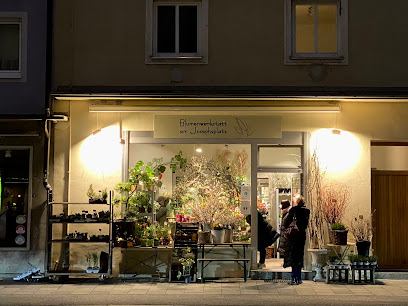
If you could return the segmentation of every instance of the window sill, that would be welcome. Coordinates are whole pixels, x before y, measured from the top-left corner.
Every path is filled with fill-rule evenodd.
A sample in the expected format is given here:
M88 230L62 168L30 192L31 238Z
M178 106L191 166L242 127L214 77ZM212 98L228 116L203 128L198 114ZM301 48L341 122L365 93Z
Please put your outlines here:
M285 61L285 65L314 65L318 64L335 65L348 65L348 61L345 57L341 56L337 57L329 57L325 56L319 57L303 57L294 56L287 58Z
M151 56L147 59L146 64L207 64L207 59L201 56L177 56L171 57L173 56Z
M0 71L0 79L20 79L21 77L21 72L12 72L4 71Z

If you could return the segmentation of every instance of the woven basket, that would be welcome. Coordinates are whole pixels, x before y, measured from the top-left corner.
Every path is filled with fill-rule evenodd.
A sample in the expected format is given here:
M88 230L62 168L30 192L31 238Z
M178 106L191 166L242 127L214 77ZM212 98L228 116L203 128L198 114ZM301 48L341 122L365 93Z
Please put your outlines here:
M330 238L331 244L338 245L347 245L347 238L348 230L330 230Z
M273 258L274 252L274 247L272 246L270 246L266 248L266 258Z

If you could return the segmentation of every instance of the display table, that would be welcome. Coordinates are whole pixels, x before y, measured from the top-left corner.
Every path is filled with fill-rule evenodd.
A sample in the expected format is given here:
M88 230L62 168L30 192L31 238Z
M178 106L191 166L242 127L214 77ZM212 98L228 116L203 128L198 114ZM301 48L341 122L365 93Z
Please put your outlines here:
M348 243L345 245L339 245L331 244L327 244L327 248L329 251L333 251L336 255L338 260L339 260L339 264L345 264L344 261L345 258L351 246L355 246L355 243ZM328 264L330 264L329 262Z
M201 249L201 258L198 258L197 262L201 264L201 282L204 282L205 277L204 272L205 268L212 262L231 262L236 263L242 267L244 271L244 280L246 283L247 277L247 263L251 260L246 258L246 251L249 245L248 243L242 243L236 242L238 243L229 243L199 244L199 249ZM235 256L228 256L222 255L224 256L218 258L209 256L208 255L213 251L220 248L225 248L228 247L235 251Z
M119 276L128 278L149 277L158 276L159 278L163 276L168 277L170 282L169 274L171 270L172 254L173 250L172 246L143 247L137 246L136 247L120 248L113 248L113 272L114 276Z

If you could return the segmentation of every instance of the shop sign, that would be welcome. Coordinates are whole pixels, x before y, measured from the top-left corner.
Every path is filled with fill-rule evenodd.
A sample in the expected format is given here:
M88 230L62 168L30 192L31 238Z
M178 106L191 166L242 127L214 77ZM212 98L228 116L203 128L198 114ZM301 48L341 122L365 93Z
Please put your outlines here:
M154 137L157 138L282 138L281 125L281 118L278 116L242 116L202 115L204 116L188 115L183 116L181 115L156 115L154 121Z

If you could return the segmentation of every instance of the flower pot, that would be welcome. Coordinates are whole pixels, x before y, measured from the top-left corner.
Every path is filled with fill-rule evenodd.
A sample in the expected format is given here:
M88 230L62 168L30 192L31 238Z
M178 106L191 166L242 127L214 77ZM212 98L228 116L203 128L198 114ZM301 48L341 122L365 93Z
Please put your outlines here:
M331 230L329 231L331 244L340 245L347 245L347 238L348 230Z
M312 269L316 270L316 274L312 281L318 282L316 281L324 281L326 280L322 273L323 267L326 266L326 259L328 251L327 249L308 249L312 256Z
M230 243L232 242L232 238L233 230L231 229L225 229L224 240L225 243Z
M185 283L191 283L191 276L189 275L187 276L185 276Z
M148 239L144 238L142 238L141 241L141 246L143 247L147 247L148 245Z
M141 239L137 237L135 238L134 239L134 245L136 246L140 246L141 244Z
M371 267L375 267L373 268L377 267L377 261L373 261L375 262L371 262Z
M160 240L158 240L154 239L154 246L157 246L155 247L159 246Z
M91 267L87 267L86 272L87 273L93 273L93 268Z
M209 231L202 231L198 232L198 243L201 244L210 243L211 237L211 232Z
M93 272L91 273L99 273L99 267L98 266L94 266L92 269Z
M216 244L223 243L224 243L225 230L223 229L213 229L215 230L211 230L212 237L213 241L213 243L218 243Z
M153 247L154 245L154 239L148 239L147 247L148 246L149 247Z
M370 256L369 255L370 248L371 242L369 241L358 241L356 243L358 254L359 255L366 257Z

